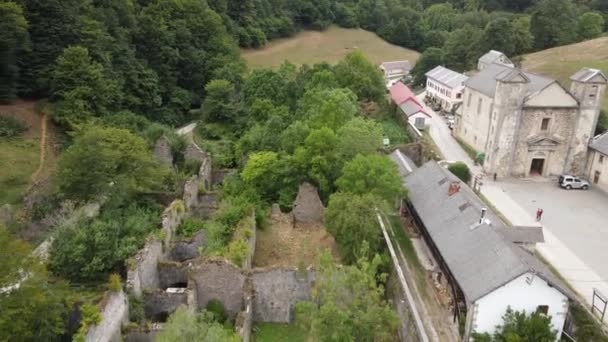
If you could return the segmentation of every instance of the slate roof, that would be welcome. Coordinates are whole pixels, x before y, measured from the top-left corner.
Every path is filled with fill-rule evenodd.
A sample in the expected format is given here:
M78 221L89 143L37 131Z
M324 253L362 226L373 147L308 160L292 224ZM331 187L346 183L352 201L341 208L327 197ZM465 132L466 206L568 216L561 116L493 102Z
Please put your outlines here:
M590 68L584 67L578 71L573 75L569 78L572 80L581 82L585 82L591 79L597 75L599 75L603 76L604 80L608 82L608 78L601 70Z
M608 155L608 131L594 137L589 144L589 147L603 154Z
M399 107L408 117L414 115L418 113L422 113L429 117L431 117L423 108L419 103L414 101L410 99L408 99L400 105L399 106Z
M518 69L499 64L492 64L470 77L465 83L465 86L478 91L488 96L493 98L495 94L497 80L507 78L513 75L514 72L521 72L529 81L527 84L527 95L530 95L544 88L555 81L555 80L536 74L518 70Z
M405 72L411 71L412 67L409 61L407 60L404 60L400 61L395 61L385 62L380 65L380 69L381 68L388 72L396 70L402 70Z
M448 197L449 184L458 180L453 174L433 161L430 161L407 176L408 197L430 236L457 282L465 297L467 304L473 303L487 294L526 273L533 272L571 298L571 294L563 283L553 275L551 271L525 250L506 240L499 231L507 228L490 209L485 216L491 223L478 224L483 204L467 185L462 185L460 191Z
M454 88L462 85L468 78L468 76L449 69L442 66L437 66L425 74L426 76L451 88Z
M507 65L512 66L514 65L512 63L508 64L503 64L500 60L501 56L505 56L506 60L510 61L507 56L503 53L499 51L494 50L490 50L490 51L480 57L478 61L483 63L489 65L493 63L499 63L503 65Z
M396 82L390 89L390 95L393 102L397 105L401 105L406 101L411 99L419 105L420 105L415 95L406 85L401 82Z

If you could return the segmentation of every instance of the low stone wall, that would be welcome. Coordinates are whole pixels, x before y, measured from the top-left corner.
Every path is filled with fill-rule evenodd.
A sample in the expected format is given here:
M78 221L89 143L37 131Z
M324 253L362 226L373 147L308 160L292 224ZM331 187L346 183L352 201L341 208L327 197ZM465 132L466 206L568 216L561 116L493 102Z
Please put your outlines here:
M199 184L199 178L196 176L192 176L184 185L183 201L186 210L189 210L194 207L198 204Z
M121 325L128 322L128 303L127 298L124 292L118 292L107 293L106 301L101 313L102 319L99 324L90 328L85 339L88 342L108 342L106 341L117 342L122 341L121 334Z
M412 160L418 166L423 165L426 161L424 157L423 148L422 144L418 143L412 143L406 144L396 146L398 150Z
M198 204L192 211L192 215L193 215L199 218L205 219L210 218L213 213L219 208L219 194L212 192L207 193L199 195Z
M168 317L171 314L181 305L187 305L188 301L187 288L173 288L169 291L159 290L144 294L144 310L146 318L155 321L165 321Z
M156 336L162 331L163 327L163 323L153 323L146 329L139 329L127 331L124 336L124 342L152 342L156 340Z
M315 278L315 273L309 270L300 272L294 269L282 268L275 268L271 269L253 269L251 277L253 292L253 321L258 322L292 323L294 316L294 312L295 306L298 301L310 300Z
M204 159L201 163L201 164L198 175L199 180L203 183L205 191L210 191L213 184L213 177L212 162L211 158L207 153L207 158Z
M244 310L239 313L236 320L235 325L235 329L244 342L249 342L251 338L251 332L253 324L253 292L251 284L251 278L248 278L246 284L244 296Z
M162 215L162 229L164 232L165 237L164 242L164 247L166 251L169 251L171 246L171 242L176 231L185 215L186 208L182 200L174 200L165 210Z
M138 253L127 262L129 268L127 272L127 290L132 292L136 295L141 296L143 289L155 289L159 287L159 279L157 265L163 253L162 243L154 239L150 239Z
M205 309L209 301L215 299L223 303L227 314L232 320L243 308L243 298L246 276L241 269L228 261L221 259L204 259L192 267L190 274L190 280L195 288L197 295L197 306L198 310Z
M199 256L199 248L206 246L206 231L202 230L197 233L188 241L175 241L171 250L168 255L168 259L178 262L182 262L188 260L193 259Z
M189 142L185 149L184 154L184 159L186 160L190 160L197 161L202 163L203 162L209 158L208 154L204 151L196 144L193 142Z

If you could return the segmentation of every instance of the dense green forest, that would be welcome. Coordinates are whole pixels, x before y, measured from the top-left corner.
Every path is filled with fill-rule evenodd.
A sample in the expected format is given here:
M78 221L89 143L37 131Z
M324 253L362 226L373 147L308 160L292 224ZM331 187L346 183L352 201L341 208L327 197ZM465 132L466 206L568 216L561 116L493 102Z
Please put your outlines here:
M0 1L0 100L9 101L17 97L48 97L54 102L53 119L68 129L93 117L122 112L132 112L154 121L170 124L183 123L193 118L189 110L199 107L206 94L205 86L211 79L225 79L237 84L241 82L245 66L239 55L238 47L258 47L275 38L289 36L302 29L323 29L334 23L346 27L360 27L374 32L390 42L422 52L432 48L441 49L441 61L449 67L459 70L469 69L479 55L490 48L501 50L510 56L594 37L604 32L608 7L606 1L532 0L456 0L447 2L412 0L208 0L128 0L50 0L46 1L28 0Z

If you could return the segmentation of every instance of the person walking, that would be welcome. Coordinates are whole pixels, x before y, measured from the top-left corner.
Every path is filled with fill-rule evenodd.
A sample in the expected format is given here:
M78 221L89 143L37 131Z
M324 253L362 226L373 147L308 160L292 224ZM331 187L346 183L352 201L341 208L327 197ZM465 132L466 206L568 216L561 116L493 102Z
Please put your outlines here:
M537 221L541 221L542 216L544 211L541 207L539 210Z
M540 221L541 213L541 209L539 208L537 208L536 215L536 221Z

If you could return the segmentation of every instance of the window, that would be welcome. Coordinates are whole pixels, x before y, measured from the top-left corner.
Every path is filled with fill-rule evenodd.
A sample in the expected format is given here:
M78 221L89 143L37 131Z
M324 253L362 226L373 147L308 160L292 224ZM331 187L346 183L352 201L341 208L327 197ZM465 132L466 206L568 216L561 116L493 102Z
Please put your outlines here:
M482 103L482 99L480 98L478 101L477 110L477 114L480 114L481 112Z
M599 158L598 163L601 164L602 164L604 160L604 156L603 155L599 155Z
M415 118L415 126L418 128L423 128L425 125L425 118L417 117L419 118Z
M595 98L597 93L598 93L598 87L599 86L596 85L592 86L591 91L589 95L590 98Z
M550 119L551 118L543 118L541 124L541 130L543 131L547 131L549 127Z
M461 99L462 98L462 94L461 93L457 93L456 96L457 99Z
M470 107L471 105L472 94L471 93L467 94L469 95L468 98L467 103L467 107Z
M536 313L542 314L546 316L547 315L548 315L549 310L549 306L547 305L539 305L537 308Z

